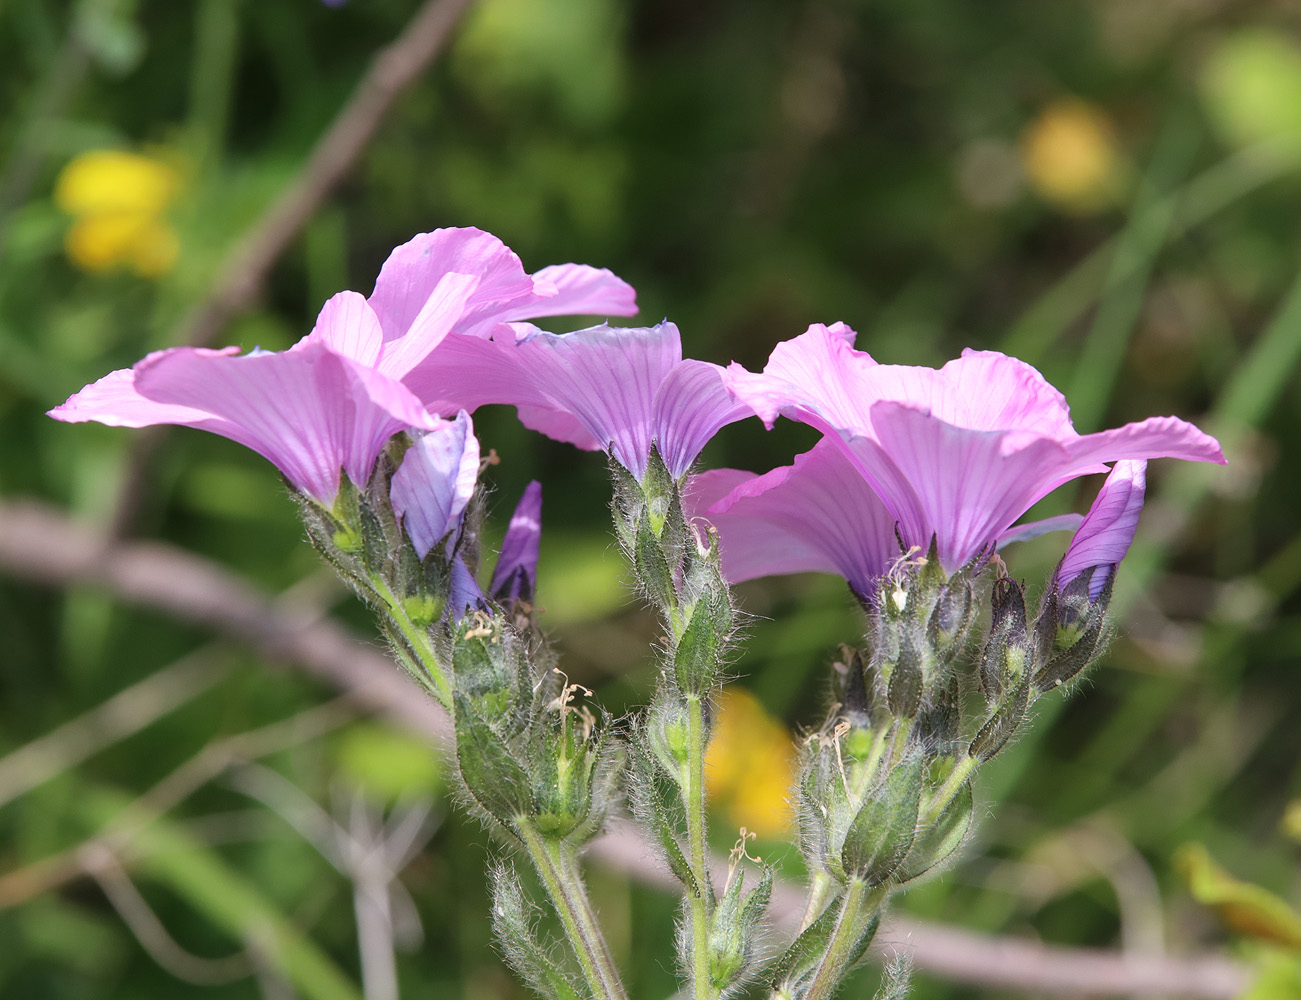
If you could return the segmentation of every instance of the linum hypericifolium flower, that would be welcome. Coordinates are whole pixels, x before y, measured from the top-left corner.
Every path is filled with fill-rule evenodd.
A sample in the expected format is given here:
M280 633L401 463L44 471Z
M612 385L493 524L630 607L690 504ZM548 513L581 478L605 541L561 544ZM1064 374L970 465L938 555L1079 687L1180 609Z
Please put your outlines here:
M341 473L358 486L365 486L386 443L395 434L411 427L433 429L439 423L404 385L318 343L305 343L285 353L255 352L238 356L236 347L219 350L175 348L151 354L131 368L115 371L72 396L48 415L66 422L95 421L114 426L137 427L166 424L196 427L238 441L272 461L294 487L328 509L340 492Z
M469 415L462 411L453 421L436 420L434 426L422 433L404 454L401 464L392 477L390 496L393 509L419 557L423 559L437 543L460 527L465 509L473 495L479 470L480 448Z
M542 493L540 481L532 481L527 486L513 514L504 537L489 589L490 594L499 601L532 601L535 593L537 565L540 551Z
M838 323L832 327L815 325L802 335L777 346L762 374L753 374L734 364L727 371L727 385L771 427L779 413L814 426L836 444L893 515L904 543L926 552L934 538L943 568L951 573L988 547L1008 540L1013 525L1034 503L1072 478L1109 471L1104 463L1122 459L1178 458L1224 463L1219 443L1192 425L1174 417L1152 418L1099 433L1080 435L1072 427L1065 399L1031 365L995 352L967 351L940 369L877 364L868 354L852 350L853 331ZM1033 532L1034 526L1020 526L1019 533Z
M524 424L551 437L588 449L602 449L639 479L646 475L652 445L656 446L670 473L677 479L684 475L709 439L723 426L751 414L749 407L736 401L723 383L723 368L704 362L683 358L678 327L667 321L651 328L625 328L603 325L560 335L529 329L518 340L501 332L488 341L462 337L446 341L436 356L412 371L406 382L437 411L495 403L515 405Z

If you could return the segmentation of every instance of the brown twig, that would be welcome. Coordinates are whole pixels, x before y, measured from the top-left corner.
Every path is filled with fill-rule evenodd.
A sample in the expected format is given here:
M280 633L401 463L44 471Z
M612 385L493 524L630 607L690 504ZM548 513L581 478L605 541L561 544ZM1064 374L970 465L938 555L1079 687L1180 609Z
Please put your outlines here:
M396 39L378 53L346 103L313 148L306 161L279 196L228 253L208 294L183 318L167 343L206 346L213 344L228 324L257 301L273 268L311 218L358 161L398 97L426 71L445 46L455 26L474 0L426 0ZM129 455L111 526L114 535L126 535L136 513L150 462L167 431L160 429L138 437Z
M49 507L30 502L0 503L0 572L60 587L72 584L100 586L121 600L148 607L246 641L274 661L295 665L350 693L351 697L424 734L447 739L447 717L432 699L420 697L386 656L328 620L308 620L277 607L269 595L207 560L159 543L111 541ZM1205 1000L1228 1000L1247 988L1249 969L1219 955L1175 958L1062 947L1006 937L992 937L934 923L895 919L878 936L886 954L909 950L918 969L941 978L993 989L1084 997L1169 994ZM591 848L593 857L646 883L677 886L630 825L617 824ZM788 929L803 910L802 891L786 883L774 890L773 916Z

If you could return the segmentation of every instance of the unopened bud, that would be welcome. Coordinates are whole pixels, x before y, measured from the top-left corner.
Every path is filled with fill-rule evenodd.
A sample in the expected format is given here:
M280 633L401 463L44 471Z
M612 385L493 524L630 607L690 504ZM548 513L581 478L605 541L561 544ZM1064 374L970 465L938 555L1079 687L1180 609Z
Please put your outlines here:
M1007 577L995 581L992 590L992 618L989 634L981 654L979 669L981 687L990 703L997 701L1007 689L1016 685L1028 668L1031 643L1028 631L1023 589L1017 582Z
M907 760L892 769L878 788L873 791L859 809L846 834L840 857L843 872L847 877L860 879L870 886L880 885L889 880L904 862L915 839L924 767L922 760Z

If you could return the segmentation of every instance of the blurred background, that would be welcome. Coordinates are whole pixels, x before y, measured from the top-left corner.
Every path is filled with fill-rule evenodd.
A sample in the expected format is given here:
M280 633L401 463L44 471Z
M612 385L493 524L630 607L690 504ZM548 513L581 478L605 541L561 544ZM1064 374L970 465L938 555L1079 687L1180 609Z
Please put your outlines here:
M1120 634L1107 661L1070 700L1046 699L1035 728L982 776L983 819L962 863L898 901L898 912L989 934L1150 954L1230 956L1250 969L1256 998L1300 997L1301 687L1301 391L1301 9L1283 0L658 0L479 0L397 100L364 111L339 182L312 193L309 156L385 46L411 29L415 0L78 0L0 3L0 916L0 997L361 997L357 916L370 904L390 908L402 997L523 998L492 950L480 870L493 851L487 834L455 812L428 742L346 700L319 676L269 666L248 644L131 598L129 566L105 589L90 534L161 542L207 558L261 590L252 612L332 617L373 642L375 626L303 543L293 504L269 464L229 441L187 430L158 435L49 421L42 413L105 372L186 340L282 350L307 331L324 299L343 287L368 292L388 251L418 231L471 224L498 234L532 269L569 260L609 267L638 288L642 322L677 321L689 356L761 366L773 344L816 322L846 321L878 361L939 366L968 345L1020 355L1066 393L1081 433L1156 414L1177 414L1222 437L1228 468L1151 467L1148 508L1117 596ZM608 525L604 462L521 431L510 412L481 411L475 423L502 462L491 470L498 532L528 479L545 482L539 603L571 673L615 712L643 702L653 683L654 626L632 600ZM754 619L714 756L717 847L727 849L739 824L762 833L754 852L798 875L781 805L792 734L821 716L829 660L858 634L859 613L839 580L803 576L745 585L741 600ZM614 868L593 866L593 891L634 997L670 996L673 898ZM728 427L704 460L764 472L813 442L807 427ZM1006 555L1016 575L1044 580L1065 541L1049 536ZM919 999L1008 995L922 970ZM301 217L257 244L285 193L308 196ZM1086 508L1096 481L1044 502L1042 514ZM871 995L870 967L845 995Z

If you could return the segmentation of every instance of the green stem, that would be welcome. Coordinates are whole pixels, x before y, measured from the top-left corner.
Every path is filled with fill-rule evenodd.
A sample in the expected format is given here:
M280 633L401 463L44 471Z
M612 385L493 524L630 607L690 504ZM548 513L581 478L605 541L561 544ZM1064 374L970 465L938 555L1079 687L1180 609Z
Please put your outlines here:
M714 996L709 973L709 926L712 889L706 859L706 807L704 783L704 764L706 745L703 702L700 697L687 695L687 759L683 766L681 785L688 830L689 861L700 891L688 894L692 936L692 975L695 1000L711 1000Z
M807 991L802 995L802 1000L828 1000L840 983L851 961L868 922L876 911L885 894L884 887L870 888L863 880L851 879L845 893L834 931Z
M934 823L947 807L966 780L974 770L979 759L970 755L957 762L943 784L930 800L919 818L919 828L923 829Z
M830 876L824 872L815 872L811 881L809 898L806 907L797 935L803 933L818 917L822 913L831 897L834 887L834 883Z
M595 1000L628 1000L626 991L615 968L587 897L583 882L571 851L555 841L543 837L527 818L521 818L516 825L526 848L560 918L588 985Z
M423 684L425 676L434 682L431 691L446 708L451 706L451 684L439 661L426 631L412 620L399 600L385 581L374 575L370 582L375 591L386 603L391 619L407 641L421 668L420 672L412 671ZM399 652L400 657L410 671L411 665L407 657Z

